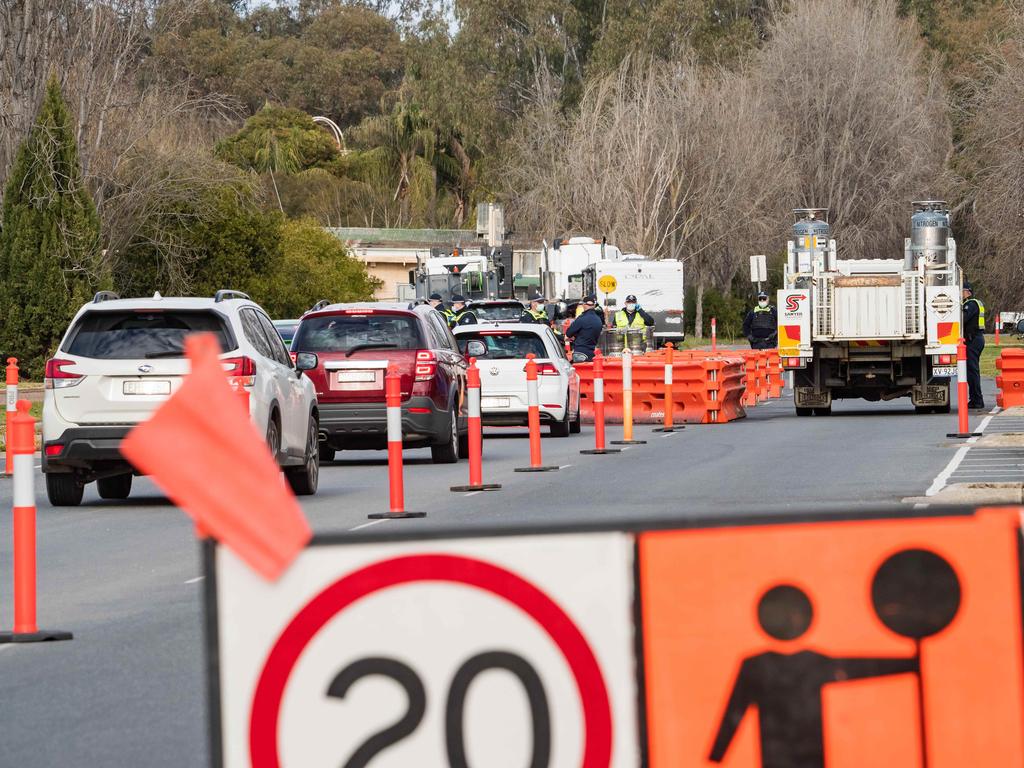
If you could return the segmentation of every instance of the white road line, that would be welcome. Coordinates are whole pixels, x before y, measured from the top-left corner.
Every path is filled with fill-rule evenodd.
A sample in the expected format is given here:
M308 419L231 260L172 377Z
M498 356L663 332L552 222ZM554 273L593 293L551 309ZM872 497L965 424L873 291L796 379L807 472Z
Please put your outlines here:
M465 498L468 498L482 493L482 491L473 491L471 492L466 493L462 496Z
M191 584L199 582L203 580L204 580L205 576L199 576L185 581L184 584Z
M915 509L922 509L926 508L930 506L930 504L926 502L918 502L913 505L914 510Z
M569 468L573 466L572 464L568 464L564 465L559 465L560 470L561 469L564 469Z
M349 531L355 531L375 525L379 523L387 522L387 519L383 518L381 519L377 519L354 527L349 529Z
M960 447L948 464L936 477L926 492L925 496L933 496L945 487L950 477L957 469L971 448L978 441L977 437L967 438L966 444ZM982 420L976 431L983 433L997 411L998 407Z

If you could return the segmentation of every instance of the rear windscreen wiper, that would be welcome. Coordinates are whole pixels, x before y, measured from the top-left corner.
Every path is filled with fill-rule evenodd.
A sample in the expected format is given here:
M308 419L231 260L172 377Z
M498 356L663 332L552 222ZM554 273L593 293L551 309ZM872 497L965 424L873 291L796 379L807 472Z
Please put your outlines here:
M385 348L396 348L398 345L394 343L368 343L354 346L345 353L346 357L350 356L355 352L366 349Z
M146 359L166 358L177 357L184 357L185 355L184 350L177 350L175 351L152 352L145 355Z

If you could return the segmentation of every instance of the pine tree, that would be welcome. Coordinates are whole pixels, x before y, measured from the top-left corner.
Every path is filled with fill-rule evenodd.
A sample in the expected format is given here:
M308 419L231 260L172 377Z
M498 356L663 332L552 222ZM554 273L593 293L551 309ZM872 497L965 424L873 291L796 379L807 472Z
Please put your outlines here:
M54 352L74 313L98 289L110 281L103 269L100 248L100 223L93 201L83 184L73 126L55 74L50 79L34 125L19 149L5 188L0 233L0 351L20 358L23 375L39 379L46 357Z

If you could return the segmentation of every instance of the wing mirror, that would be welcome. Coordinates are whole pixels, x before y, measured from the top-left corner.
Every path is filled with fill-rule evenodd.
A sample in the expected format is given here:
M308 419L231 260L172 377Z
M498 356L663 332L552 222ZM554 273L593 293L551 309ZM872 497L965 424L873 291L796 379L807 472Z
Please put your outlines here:
M315 369L318 365L318 357L315 353L301 352L296 354L295 365L295 369L299 372L303 372Z
M486 354L487 348L484 342L477 340L471 340L467 343L466 352L466 356L476 358L482 357Z

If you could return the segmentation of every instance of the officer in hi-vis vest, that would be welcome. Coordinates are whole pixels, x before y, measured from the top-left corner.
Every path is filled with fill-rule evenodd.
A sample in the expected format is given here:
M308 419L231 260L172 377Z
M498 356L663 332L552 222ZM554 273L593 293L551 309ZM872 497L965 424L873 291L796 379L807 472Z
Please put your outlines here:
M743 333L748 340L752 349L771 349L777 347L777 312L775 307L769 304L767 293L762 291L758 295L758 304L746 316L743 323Z
M551 325L551 321L547 314L545 305L546 299L542 295L536 294L530 298L530 305L521 315L519 322L524 323L536 323L540 324Z
M616 312L614 316L614 324L616 328L641 328L650 327L655 325L655 320L639 306L635 295L628 295L625 300L624 308Z
M962 314L963 331L967 349L967 377L969 392L968 408L973 409L984 409L985 405L981 388L980 369L980 358L985 345L984 335L985 321L985 309L983 303L973 296L972 286L965 280L963 284L962 297L963 297Z

